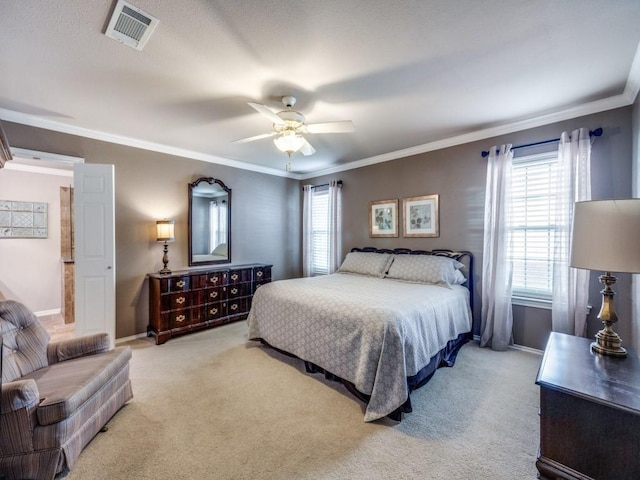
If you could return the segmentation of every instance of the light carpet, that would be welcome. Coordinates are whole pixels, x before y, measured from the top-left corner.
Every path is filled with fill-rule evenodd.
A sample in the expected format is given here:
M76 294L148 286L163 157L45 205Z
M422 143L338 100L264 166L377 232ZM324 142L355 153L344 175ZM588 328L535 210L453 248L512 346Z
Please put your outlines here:
M535 462L538 440L538 388L534 383L541 356L516 350L495 352L470 342L461 349L455 367L439 369L429 383L411 395L413 410L400 424L386 419L372 423L363 423L363 405L336 382L327 381L320 375L306 374L302 363L247 340L246 322L237 323L175 338L158 347L148 338L129 343L133 349L131 370L134 398L108 422L109 431L98 434L83 452L72 470L57 477L67 480L90 479L411 479L535 479Z

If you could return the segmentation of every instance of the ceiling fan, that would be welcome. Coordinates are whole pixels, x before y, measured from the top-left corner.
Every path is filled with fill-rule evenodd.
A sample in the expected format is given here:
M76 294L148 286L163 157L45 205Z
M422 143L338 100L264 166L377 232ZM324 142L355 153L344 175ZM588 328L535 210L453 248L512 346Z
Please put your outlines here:
M287 109L275 112L264 105L248 102L250 106L273 122L274 131L269 133L254 136L234 141L233 143L245 143L267 138L274 137L274 143L279 150L285 153L290 157L292 153L299 151L306 156L313 155L316 151L303 135L307 134L328 133L347 133L355 131L352 121L342 121L307 124L304 115L292 109L296 102L296 98L292 96L284 96L281 101Z

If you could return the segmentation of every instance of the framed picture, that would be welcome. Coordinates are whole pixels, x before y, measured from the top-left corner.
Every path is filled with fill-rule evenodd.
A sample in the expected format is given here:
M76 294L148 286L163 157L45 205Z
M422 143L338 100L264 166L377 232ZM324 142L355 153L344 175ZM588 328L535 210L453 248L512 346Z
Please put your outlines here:
M370 202L369 222L370 232L370 237L398 237L398 198L391 200L383 200Z
M439 237L439 194L422 196L405 198L403 200L403 216L404 220L403 237Z

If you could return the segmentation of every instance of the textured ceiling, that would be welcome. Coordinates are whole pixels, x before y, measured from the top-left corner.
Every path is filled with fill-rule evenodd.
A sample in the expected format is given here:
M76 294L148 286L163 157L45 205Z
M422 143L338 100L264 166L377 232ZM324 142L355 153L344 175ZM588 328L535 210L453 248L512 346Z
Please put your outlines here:
M142 52L129 48L103 35L115 2L104 0L3 0L0 18L0 118L215 161L244 162L285 174L285 164L290 161L292 173L309 173L350 163L392 158L464 138L471 139L631 103L640 87L640 59L636 59L640 38L640 0L566 0L491 0L340 1L282 0L278 1L134 0L130 2L161 21ZM296 108L312 123L352 119L357 131L347 134L319 134L307 136L318 152L309 158L295 153L290 160L269 139L234 145L233 140L271 131L271 122L247 105L248 101L262 103L279 111L284 94L298 97Z

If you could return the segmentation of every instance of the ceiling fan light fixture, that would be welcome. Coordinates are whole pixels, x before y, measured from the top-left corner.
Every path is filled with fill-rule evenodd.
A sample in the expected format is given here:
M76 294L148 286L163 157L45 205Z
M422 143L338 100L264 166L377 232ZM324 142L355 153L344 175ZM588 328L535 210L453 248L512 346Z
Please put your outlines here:
M274 143L279 150L290 155L300 150L305 142L305 139L294 131L290 130L284 132L280 135L274 139Z

